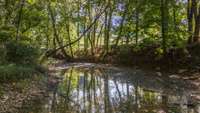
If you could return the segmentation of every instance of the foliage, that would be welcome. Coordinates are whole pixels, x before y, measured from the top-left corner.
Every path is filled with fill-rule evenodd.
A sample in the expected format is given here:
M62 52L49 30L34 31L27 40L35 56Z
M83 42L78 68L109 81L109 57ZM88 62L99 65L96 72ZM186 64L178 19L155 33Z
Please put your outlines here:
M15 40L14 37L14 30L13 26L2 26L4 27L0 27L0 46L0 50L2 54L0 56L2 60L0 61L3 62L19 64L32 64L37 63L37 60L39 56L39 49L34 46L33 47L29 41L28 41L26 37L22 36L19 37L23 40L19 41Z
M160 41L158 40L156 40L152 38L147 38L143 39L141 43L140 42L139 46L141 49L148 47L160 45Z
M0 43L1 45L6 42L12 40L12 38L13 38L15 34L15 30L14 26L10 25L6 25L8 26L0 26Z
M39 56L39 49L34 46L32 46L28 40L24 40L18 41L14 39L15 35L13 26L2 26L4 27L0 27L0 53L1 51L0 58L0 79L1 81L14 80L30 77L32 75L37 72L36 71L35 67L37 64L37 60ZM21 36L20 35L21 39L26 38L22 36Z
M33 64L37 63L37 60L39 56L38 52L39 53L37 48L34 47L29 45L29 44L24 43L20 42L12 41L8 43L6 43L7 56L6 54L6 60L12 63L21 64Z

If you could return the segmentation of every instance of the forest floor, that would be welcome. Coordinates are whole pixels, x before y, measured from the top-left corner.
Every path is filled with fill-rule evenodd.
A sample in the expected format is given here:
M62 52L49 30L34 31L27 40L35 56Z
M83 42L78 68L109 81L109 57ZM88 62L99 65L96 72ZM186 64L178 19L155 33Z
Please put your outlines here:
M45 86L43 77L39 76L34 76L34 77L22 80L14 81L7 83L1 83L0 86L0 113L20 113L19 109L21 109L23 105L27 102L36 98L43 98L46 94L45 95L46 89L46 84Z

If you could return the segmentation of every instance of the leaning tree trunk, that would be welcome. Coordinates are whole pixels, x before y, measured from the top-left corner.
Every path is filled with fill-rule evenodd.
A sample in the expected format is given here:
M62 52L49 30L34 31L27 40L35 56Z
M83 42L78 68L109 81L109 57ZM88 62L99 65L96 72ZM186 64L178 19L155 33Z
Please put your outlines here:
M56 20L52 10L51 7L50 1L49 0L48 8L51 19L52 26L53 28L54 38L55 40L59 46L60 47L62 47L63 46L61 40L60 42L59 36L57 32L56 25ZM61 48L61 51L65 58L67 59L71 58L70 57L66 52L64 48Z

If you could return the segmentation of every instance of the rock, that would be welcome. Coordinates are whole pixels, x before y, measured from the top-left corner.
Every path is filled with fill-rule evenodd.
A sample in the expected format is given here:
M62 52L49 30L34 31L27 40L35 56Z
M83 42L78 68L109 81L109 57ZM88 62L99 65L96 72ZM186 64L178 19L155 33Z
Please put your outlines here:
M168 77L173 78L180 79L180 76L176 75L171 75Z
M200 70L200 66L195 66L195 70L196 69Z
M187 69L182 69L178 70L178 72L179 74L183 73L187 71Z
M160 72L156 72L157 77L158 76L162 76L162 73Z
M154 68L158 71L162 69L159 67Z
M191 95L192 99L193 99L199 102L200 100L200 95Z

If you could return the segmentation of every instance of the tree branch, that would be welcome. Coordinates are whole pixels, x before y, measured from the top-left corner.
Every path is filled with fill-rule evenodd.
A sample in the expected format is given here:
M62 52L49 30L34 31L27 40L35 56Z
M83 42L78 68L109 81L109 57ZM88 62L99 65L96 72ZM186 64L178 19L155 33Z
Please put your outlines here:
M49 53L49 51L46 52L46 57L48 57L52 55L58 51L59 50L67 47L74 44L80 40L81 40L84 35L85 37L85 35L89 30L90 32L90 30L99 18L101 17L108 7L108 4L104 9L103 11L98 14L97 15L93 22L89 25L89 27L81 34L83 35L80 35L77 39L72 42L62 46L55 49Z

